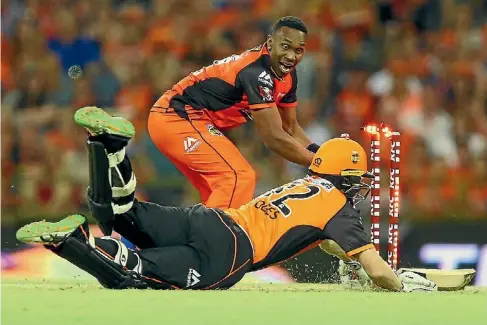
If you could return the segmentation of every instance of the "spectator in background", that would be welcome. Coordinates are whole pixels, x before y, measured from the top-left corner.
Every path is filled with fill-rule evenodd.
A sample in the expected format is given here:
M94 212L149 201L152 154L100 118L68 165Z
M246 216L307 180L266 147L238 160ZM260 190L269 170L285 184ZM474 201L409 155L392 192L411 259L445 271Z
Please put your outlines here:
M358 65L357 67L349 70L345 78L345 85L336 100L336 113L333 117L333 124L339 127L340 133L348 133L352 139L361 139L363 136L363 132L361 132L361 127L373 121L375 116L375 103L374 99L366 87L366 83L368 79L369 75L368 71Z
M16 169L15 144L16 132L13 124L12 111L4 106L2 109L1 130L1 180L2 178L1 186L2 196L1 194L2 209L5 214L14 212L16 207L20 202L15 187L13 186L16 174Z
M458 153L456 147L454 135L453 122L452 118L440 105L436 91L431 85L427 85L422 94L422 106L420 110L410 111L400 113L399 122L400 128L409 134L420 137L425 141L428 150L433 156L444 160L450 167L454 167L458 165Z
M96 100L93 93L91 83L91 79L87 78L81 78L73 81L74 89L74 94L72 102L72 107L80 107L92 105Z
M73 134L73 130L76 126L72 117L74 113L74 109L68 109L57 113L55 119L56 127L47 132L44 141L44 150L46 150L46 167L49 178L49 194L44 198L45 202L45 211L50 215L73 211L81 202L81 198L84 194L88 185L87 180L89 166L84 162L88 154L85 148L84 134L81 132Z
M17 24L21 20L25 13L25 7L21 1L11 0L3 0L1 7L1 24L2 36L10 38L15 34L15 29Z
M121 83L115 74L107 64L103 61L98 64L92 66L87 69L85 74L87 78L89 78L91 86L91 91L95 101L90 104L102 107L113 107L115 102L116 96L119 92L121 87Z
M468 186L466 203L471 209L473 215L480 218L484 218L487 213L487 163L486 165L487 157L487 150L484 150L483 154L478 156L474 158L471 164L473 168L470 174L470 181L467 186Z
M168 89L180 79L181 61L162 44L155 44L156 53L148 60L148 74L153 87L153 100L157 100L158 94L162 93ZM201 52L195 51L193 56L190 59L192 63L196 61L205 60L204 56Z
M100 48L99 44L96 40L86 37L81 37L79 34L79 27L75 16L73 12L67 9L63 9L55 14L56 35L49 40L49 47L58 57L63 71L67 73L71 66L80 66L83 70L88 64L98 62L100 59Z
M18 189L21 196L21 203L18 208L20 214L30 216L41 213L46 206L49 194L49 184L50 176L46 161L47 157L43 138L38 142L38 130L32 126L28 128L18 128L19 150L18 175L19 181Z
M282 15L296 15L305 20L309 28L307 53L297 69L300 84L298 88L299 119L312 139L318 142L347 131L356 137L363 136L358 128L369 121L383 121L402 132L403 207L408 217L461 215L475 217L486 217L487 79L487 5L485 1L453 1L431 0L409 1L383 0L376 3L364 0L329 1L253 0L198 1L192 0L31 0L25 1L3 0L2 11L2 207L20 215L47 211L50 204L64 210L81 203L85 184L78 182L85 170L77 163L85 153L84 142L65 134L71 122L70 110L86 105L112 107L116 114L131 116L137 126L137 139L129 150L134 155L143 192L153 200L163 197L167 204L177 204L187 189L181 186L173 166L160 155L147 138L145 117L154 98L190 72L217 59L239 52L266 35L269 24ZM264 191L301 172L266 150L259 141L248 141L257 135L250 125L227 134L255 167L259 177L258 192ZM69 79L67 72L72 65L81 65L83 73L78 80ZM161 189L157 179L167 179L176 175L171 189ZM55 171L47 153L61 160L62 171ZM453 176L445 179L443 172Z
M473 100L469 109L468 127L469 126L467 137L468 145L470 153L475 157L481 157L487 150L487 101L483 104L482 98L477 98Z
M49 96L46 84L46 78L40 73L36 67L29 67L24 69L17 79L18 88L7 94L3 103L12 106L15 110L30 109L34 109L49 104Z
M118 94L117 93L115 104L118 109L119 113L131 120L137 130L146 130L146 125L149 112L147 108L151 106L153 98L152 86L148 77L146 64L142 62L143 63L133 63L126 64L126 73L122 82L122 86ZM135 135L136 139L139 135L138 133Z
M25 108L30 105L33 106L42 106L46 101L55 101L55 94L59 85L59 76L60 74L59 63L55 55L48 51L45 37L39 31L35 21L24 19L17 25L17 30L12 42L12 59L11 64L15 72L15 76L19 78L16 82L19 87L16 89L19 96L18 101L16 106L21 106ZM34 96L38 103L34 104ZM33 95L29 94L31 87Z

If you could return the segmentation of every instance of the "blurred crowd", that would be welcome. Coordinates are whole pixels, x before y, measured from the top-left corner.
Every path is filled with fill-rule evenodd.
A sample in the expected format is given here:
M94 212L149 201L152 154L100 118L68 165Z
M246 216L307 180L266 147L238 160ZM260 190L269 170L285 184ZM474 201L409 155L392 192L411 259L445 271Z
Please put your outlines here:
M298 69L298 118L310 137L317 143L346 132L369 148L371 143L359 127L372 122L383 122L402 133L401 156L401 212L405 218L485 218L487 214L487 0L343 0L138 0L3 0L1 6L1 83L2 217L15 217L59 215L85 208L85 194L88 177L87 153L84 142L85 132L74 125L72 114L78 107L96 105L131 119L138 129L128 151L133 159L139 186L138 197L166 204L186 205L198 202L196 193L170 162L152 144L146 131L146 119L153 102L179 79L216 59L240 52L264 42L271 23L283 15L296 15L306 22L309 32L307 52ZM284 161L265 149L250 124L227 133L253 165L259 176L257 194L281 183L303 175L305 169ZM388 141L382 142L384 194L387 190Z

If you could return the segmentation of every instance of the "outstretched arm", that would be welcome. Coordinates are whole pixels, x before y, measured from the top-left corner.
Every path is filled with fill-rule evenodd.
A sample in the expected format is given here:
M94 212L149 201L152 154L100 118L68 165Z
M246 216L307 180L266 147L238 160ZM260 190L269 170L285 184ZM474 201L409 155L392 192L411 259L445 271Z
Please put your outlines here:
M264 143L267 147L289 161L308 167L312 161L313 153L307 150L300 141L296 139L283 129L287 124L284 125L278 109L274 100L274 81L270 78L271 73L252 67L246 67L237 75L236 84L242 88L247 96L249 107L252 111L252 115L256 128ZM283 99L288 100L295 100L287 95ZM295 105L286 103L283 105Z
M313 157L313 153L309 151L295 138L284 131L280 116L277 108L275 106L253 111L253 115L255 126L265 145L271 150L275 152L284 158L292 162L308 167L311 163Z
M296 111L296 107L291 108L279 108L279 112L282 120L282 124L284 131L290 135L295 139L306 149L312 142L300 125L297 120Z
M408 271L402 273L397 276L393 271L379 255L377 251L373 248L370 248L354 255L375 284L382 288L393 291L413 292L416 291L437 291L437 284L434 282L417 273Z
M325 237L334 241L341 249L325 244L321 246L322 249L347 261L347 257L358 261L368 275L376 285L384 289L392 291L431 291L436 290L436 285L432 282L412 272L407 272L403 273L398 277L380 256L371 243L362 225L359 214L350 204L346 203L343 207L326 225L324 229Z
M305 148L312 151L312 152L316 152L318 148L318 145L313 143L300 125L297 120L296 108L297 104L297 95L298 79L297 74L295 69L292 73L292 84L291 88L287 94L279 101L278 106L279 111L281 118L284 131L290 135L295 139Z
M402 288L402 284L401 282L392 270L386 263L379 255L377 251L373 248L369 248L365 250L355 255L355 256L366 272L376 285L382 288L393 291L400 291Z

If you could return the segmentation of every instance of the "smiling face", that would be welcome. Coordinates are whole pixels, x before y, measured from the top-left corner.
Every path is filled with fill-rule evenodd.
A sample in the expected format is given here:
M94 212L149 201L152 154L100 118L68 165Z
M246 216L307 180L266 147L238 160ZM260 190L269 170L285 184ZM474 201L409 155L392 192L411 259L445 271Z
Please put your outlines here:
M268 36L267 43L271 60L271 66L273 70L279 77L283 77L291 72L301 60L304 54L306 43L306 35L304 32L288 27L283 26L273 34Z

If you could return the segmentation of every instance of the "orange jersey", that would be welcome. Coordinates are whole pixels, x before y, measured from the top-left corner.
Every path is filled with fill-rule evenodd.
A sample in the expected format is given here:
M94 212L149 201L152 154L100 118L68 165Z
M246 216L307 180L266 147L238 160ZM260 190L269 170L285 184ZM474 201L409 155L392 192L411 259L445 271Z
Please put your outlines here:
M233 55L224 59L215 61L210 65L192 73L174 85L172 89L165 92L153 106L157 108L171 108L182 111L189 107L198 110L206 110L216 127L220 129L232 128L247 122L252 119L251 110L272 107L295 107L297 102L296 96L297 80L296 70L294 70L283 78L278 78L272 71L270 67L270 58L266 46L262 45L256 48L248 50L238 55Z
M228 209L223 211L232 218L247 231L254 249L254 269L260 269L287 259L301 252L314 247L326 238L334 240L351 256L368 248L373 248L369 238L365 232L358 212L350 205L345 196L328 181L320 178L305 177L269 191L257 197L253 200L237 209Z

